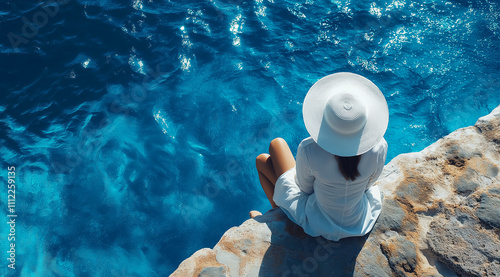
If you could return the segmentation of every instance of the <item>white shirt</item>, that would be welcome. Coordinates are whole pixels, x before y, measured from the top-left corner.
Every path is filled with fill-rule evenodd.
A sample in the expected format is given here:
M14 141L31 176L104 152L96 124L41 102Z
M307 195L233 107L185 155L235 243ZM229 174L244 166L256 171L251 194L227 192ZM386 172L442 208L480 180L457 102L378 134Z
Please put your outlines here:
M373 185L382 172L387 152L387 142L383 138L370 150L361 156L358 168L360 175L354 181L346 180L340 171L334 155L327 152L320 147L310 137L303 140L298 147L296 161L296 166L279 177L275 187L274 202L285 211L289 218L304 228L305 232L313 236L321 236L336 241L344 237L361 236L369 232L375 223L380 213L382 206L381 196L377 186Z

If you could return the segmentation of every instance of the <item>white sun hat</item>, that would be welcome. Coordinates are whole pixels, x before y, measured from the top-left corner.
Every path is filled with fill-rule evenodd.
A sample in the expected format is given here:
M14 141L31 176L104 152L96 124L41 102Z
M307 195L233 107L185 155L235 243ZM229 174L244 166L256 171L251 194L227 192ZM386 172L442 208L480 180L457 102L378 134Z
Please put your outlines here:
M303 107L303 117L306 128L313 140L322 148L328 152L338 156L355 156L365 153L375 146L384 135L388 125L389 115L387 103L383 94L375 84L366 78L357 74L344 72L329 75L316 82L309 90L304 100Z

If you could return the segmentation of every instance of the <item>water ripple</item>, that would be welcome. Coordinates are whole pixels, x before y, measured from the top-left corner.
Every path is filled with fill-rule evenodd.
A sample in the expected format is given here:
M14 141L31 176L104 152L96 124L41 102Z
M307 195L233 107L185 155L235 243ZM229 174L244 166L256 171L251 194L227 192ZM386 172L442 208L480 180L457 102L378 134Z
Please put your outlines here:
M267 150L270 139L283 136L294 149L307 134L301 118L302 99L311 85L326 74L341 71L358 72L374 81L386 95L391 118L386 136L390 145L388 161L399 153L417 151L455 129L472 124L499 104L499 5L490 1L312 1L296 2L221 0L186 2L155 1L71 0L26 42L14 49L5 35L0 44L0 160L5 169L9 162L19 168L22 195L19 208L26 230L19 251L26 254L18 266L28 275L40 270L66 276L94 273L109 276L123 275L164 276L172 272L179 262L200 248L213 246L224 231L246 219L248 209L269 209L254 172L254 156ZM2 29L23 36L23 17L31 20L36 12L43 11L41 4L10 1L0 9ZM104 264L98 255L109 257L112 261Z

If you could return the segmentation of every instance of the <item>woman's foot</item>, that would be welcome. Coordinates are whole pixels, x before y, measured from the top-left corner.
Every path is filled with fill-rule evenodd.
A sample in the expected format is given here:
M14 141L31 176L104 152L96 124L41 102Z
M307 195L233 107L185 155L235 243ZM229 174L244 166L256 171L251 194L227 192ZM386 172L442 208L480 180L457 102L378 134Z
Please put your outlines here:
M262 213L258 211L253 210L249 212L249 214L250 218L254 218L258 216L261 216L262 214Z

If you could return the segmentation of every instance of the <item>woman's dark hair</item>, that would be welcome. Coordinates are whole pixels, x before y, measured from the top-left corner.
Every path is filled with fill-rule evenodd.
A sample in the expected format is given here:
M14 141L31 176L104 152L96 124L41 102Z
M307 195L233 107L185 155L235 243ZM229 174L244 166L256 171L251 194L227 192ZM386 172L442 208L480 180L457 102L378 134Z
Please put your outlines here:
M338 163L340 171L346 180L350 180L354 181L360 174L358 170L358 166L361 156L361 155L356 156L344 157L336 156L335 154L335 157Z

